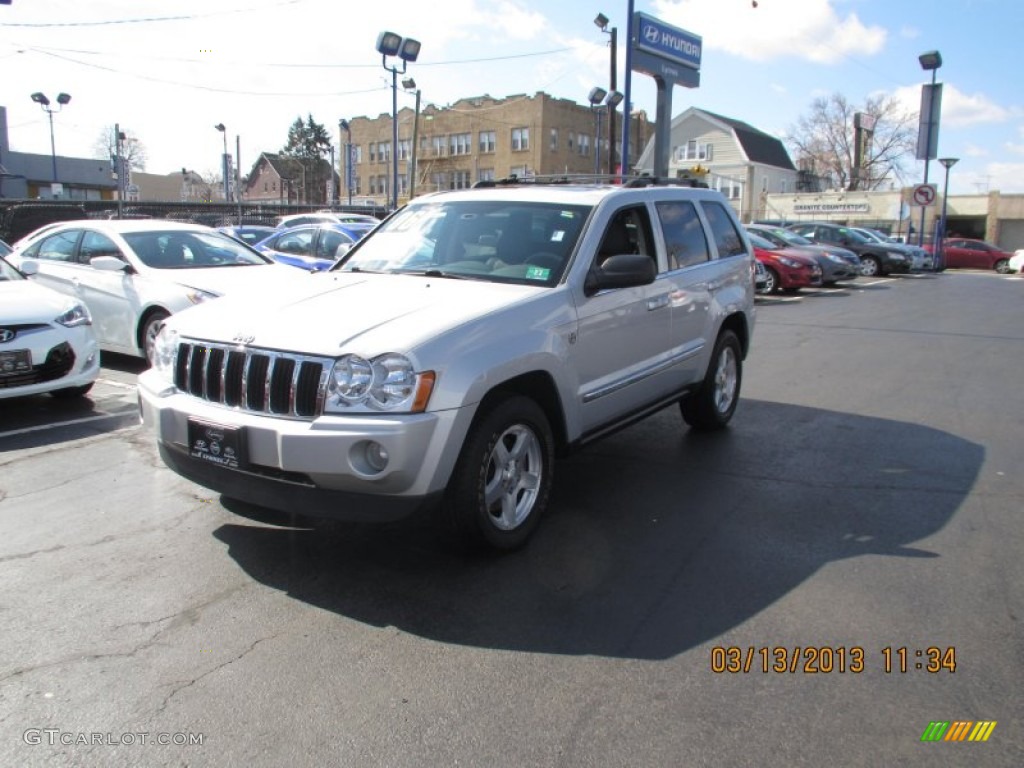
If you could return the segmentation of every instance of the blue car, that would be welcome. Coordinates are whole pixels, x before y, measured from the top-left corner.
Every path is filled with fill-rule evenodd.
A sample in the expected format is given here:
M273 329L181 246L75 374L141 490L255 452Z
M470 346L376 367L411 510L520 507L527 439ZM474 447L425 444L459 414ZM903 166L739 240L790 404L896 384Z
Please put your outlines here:
M263 254L281 263L312 271L328 269L364 235L370 230L373 226L345 225L326 223L320 223L293 227L279 231L253 246Z
M231 226L224 226L217 228L222 232L243 242L248 245L253 245L265 239L277 231L274 227L259 225L243 225L239 226L233 225Z

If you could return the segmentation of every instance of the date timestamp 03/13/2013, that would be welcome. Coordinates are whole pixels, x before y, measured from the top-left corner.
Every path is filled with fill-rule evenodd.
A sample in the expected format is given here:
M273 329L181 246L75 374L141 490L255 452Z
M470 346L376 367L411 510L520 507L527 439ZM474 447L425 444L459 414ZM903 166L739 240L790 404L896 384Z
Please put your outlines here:
M811 674L845 673L860 674L871 668L879 669L887 674L905 674L910 672L941 673L955 673L957 664L955 647L930 646L918 648L903 646L885 646L872 657L860 646L716 646L711 649L711 671L717 674L768 673Z

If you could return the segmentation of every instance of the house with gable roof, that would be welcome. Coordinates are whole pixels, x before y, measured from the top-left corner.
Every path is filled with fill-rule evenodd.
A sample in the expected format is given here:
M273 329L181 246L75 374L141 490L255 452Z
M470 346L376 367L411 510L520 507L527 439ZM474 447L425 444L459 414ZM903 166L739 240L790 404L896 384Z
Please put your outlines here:
M781 140L744 122L692 106L672 120L670 132L669 176L691 178L721 192L728 198L743 222L775 218L767 199L768 194L791 193L798 191L799 174ZM653 138L646 146L633 168L636 173L654 173L654 142Z

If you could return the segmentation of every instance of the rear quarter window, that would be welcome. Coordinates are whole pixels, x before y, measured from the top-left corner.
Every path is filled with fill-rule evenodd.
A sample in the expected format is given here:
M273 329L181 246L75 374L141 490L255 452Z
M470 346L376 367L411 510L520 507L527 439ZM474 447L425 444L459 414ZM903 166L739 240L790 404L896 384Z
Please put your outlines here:
M739 232L733 216L727 211L723 205L715 202L703 201L702 205L710 226L712 237L714 238L719 258L747 255L747 250L742 237Z
M669 270L685 267L706 262L710 258L707 240L694 203L688 201L665 201L655 204L666 245Z

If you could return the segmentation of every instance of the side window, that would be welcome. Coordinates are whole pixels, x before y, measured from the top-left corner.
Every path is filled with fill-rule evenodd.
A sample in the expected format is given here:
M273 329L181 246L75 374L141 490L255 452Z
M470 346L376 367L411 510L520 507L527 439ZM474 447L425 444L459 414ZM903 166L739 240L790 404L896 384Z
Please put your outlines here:
M733 219L721 204L713 202L705 201L702 204L710 225L712 236L714 237L718 253L720 259L747 254L746 246L738 231Z
M599 247L596 259L599 264L610 256L626 254L641 254L656 259L650 223L646 209L642 206L622 209L614 214L606 230Z
M40 259L62 262L74 262L75 245L81 232L80 230L68 230L45 238L40 244L35 256Z
M311 255L312 247L313 229L306 229L286 234L279 238L277 242L276 249L282 252L303 255Z
M91 231L86 231L83 236L80 248L79 258L84 263L89 263L90 259L100 256L110 256L125 260L116 244L108 237L102 233Z
M666 244L669 270L680 268L706 262L709 258L708 244L694 204L688 201L668 201L656 203L656 207Z
M341 245L350 246L353 241L343 233L333 230L326 229L321 231L320 238L317 247L317 256L320 258L336 260L344 253L346 249L338 250Z

